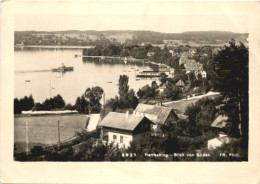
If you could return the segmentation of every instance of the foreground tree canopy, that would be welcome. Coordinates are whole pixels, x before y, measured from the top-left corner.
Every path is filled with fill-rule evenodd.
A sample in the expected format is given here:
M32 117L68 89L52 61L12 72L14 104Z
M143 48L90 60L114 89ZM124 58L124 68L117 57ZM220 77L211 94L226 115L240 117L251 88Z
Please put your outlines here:
M236 44L234 40L229 41L229 45L222 48L214 58L215 66L216 77L214 81L214 87L219 90L225 99L224 113L228 115L231 121L233 120L232 124L237 130L241 122L241 132L244 136L248 137L248 88L249 90L248 81L248 66L249 62L248 57L248 48L244 44L240 43L241 44Z

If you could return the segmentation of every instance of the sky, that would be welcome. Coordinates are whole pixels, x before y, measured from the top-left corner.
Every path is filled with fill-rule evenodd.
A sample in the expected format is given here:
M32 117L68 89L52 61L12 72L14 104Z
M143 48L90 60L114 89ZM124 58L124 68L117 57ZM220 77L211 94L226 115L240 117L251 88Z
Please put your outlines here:
M165 3L146 3L138 4L134 3L130 4L110 3L106 3L102 4L98 3L88 4L84 3L74 4L69 6L63 3L56 6L51 6L44 4L40 6L34 6L33 12L32 9L23 13L22 11L15 14L15 24L14 31L20 31L30 30L43 31L77 30L146 30L170 33L175 33L189 31L227 31L243 33L248 32L248 14L250 13L251 3L224 3L220 4L206 2L194 3L190 2L182 3L177 2L173 3Z

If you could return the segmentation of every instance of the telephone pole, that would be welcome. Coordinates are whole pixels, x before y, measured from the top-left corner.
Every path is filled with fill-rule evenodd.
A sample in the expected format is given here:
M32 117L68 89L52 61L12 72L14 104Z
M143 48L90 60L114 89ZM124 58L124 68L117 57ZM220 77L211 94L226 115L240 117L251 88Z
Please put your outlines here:
M58 139L60 145L60 133L59 120L58 121Z

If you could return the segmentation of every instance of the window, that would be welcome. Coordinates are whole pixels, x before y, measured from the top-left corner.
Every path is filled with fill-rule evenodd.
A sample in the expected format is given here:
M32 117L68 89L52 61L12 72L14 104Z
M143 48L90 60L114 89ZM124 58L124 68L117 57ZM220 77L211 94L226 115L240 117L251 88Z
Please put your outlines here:
M123 143L123 136L120 136L120 143Z
M113 135L113 139L116 140L117 139L117 135Z
M103 138L104 141L108 141L108 135L104 135Z
M145 124L146 126L147 129L149 126L149 124L148 123Z
M107 132L103 132L103 141L108 141L108 136Z

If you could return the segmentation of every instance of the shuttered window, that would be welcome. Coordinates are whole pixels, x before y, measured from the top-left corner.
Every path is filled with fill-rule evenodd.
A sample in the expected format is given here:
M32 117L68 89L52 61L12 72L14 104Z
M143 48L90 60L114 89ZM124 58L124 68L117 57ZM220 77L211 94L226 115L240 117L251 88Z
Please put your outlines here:
M113 139L116 140L117 139L117 135L113 135Z

